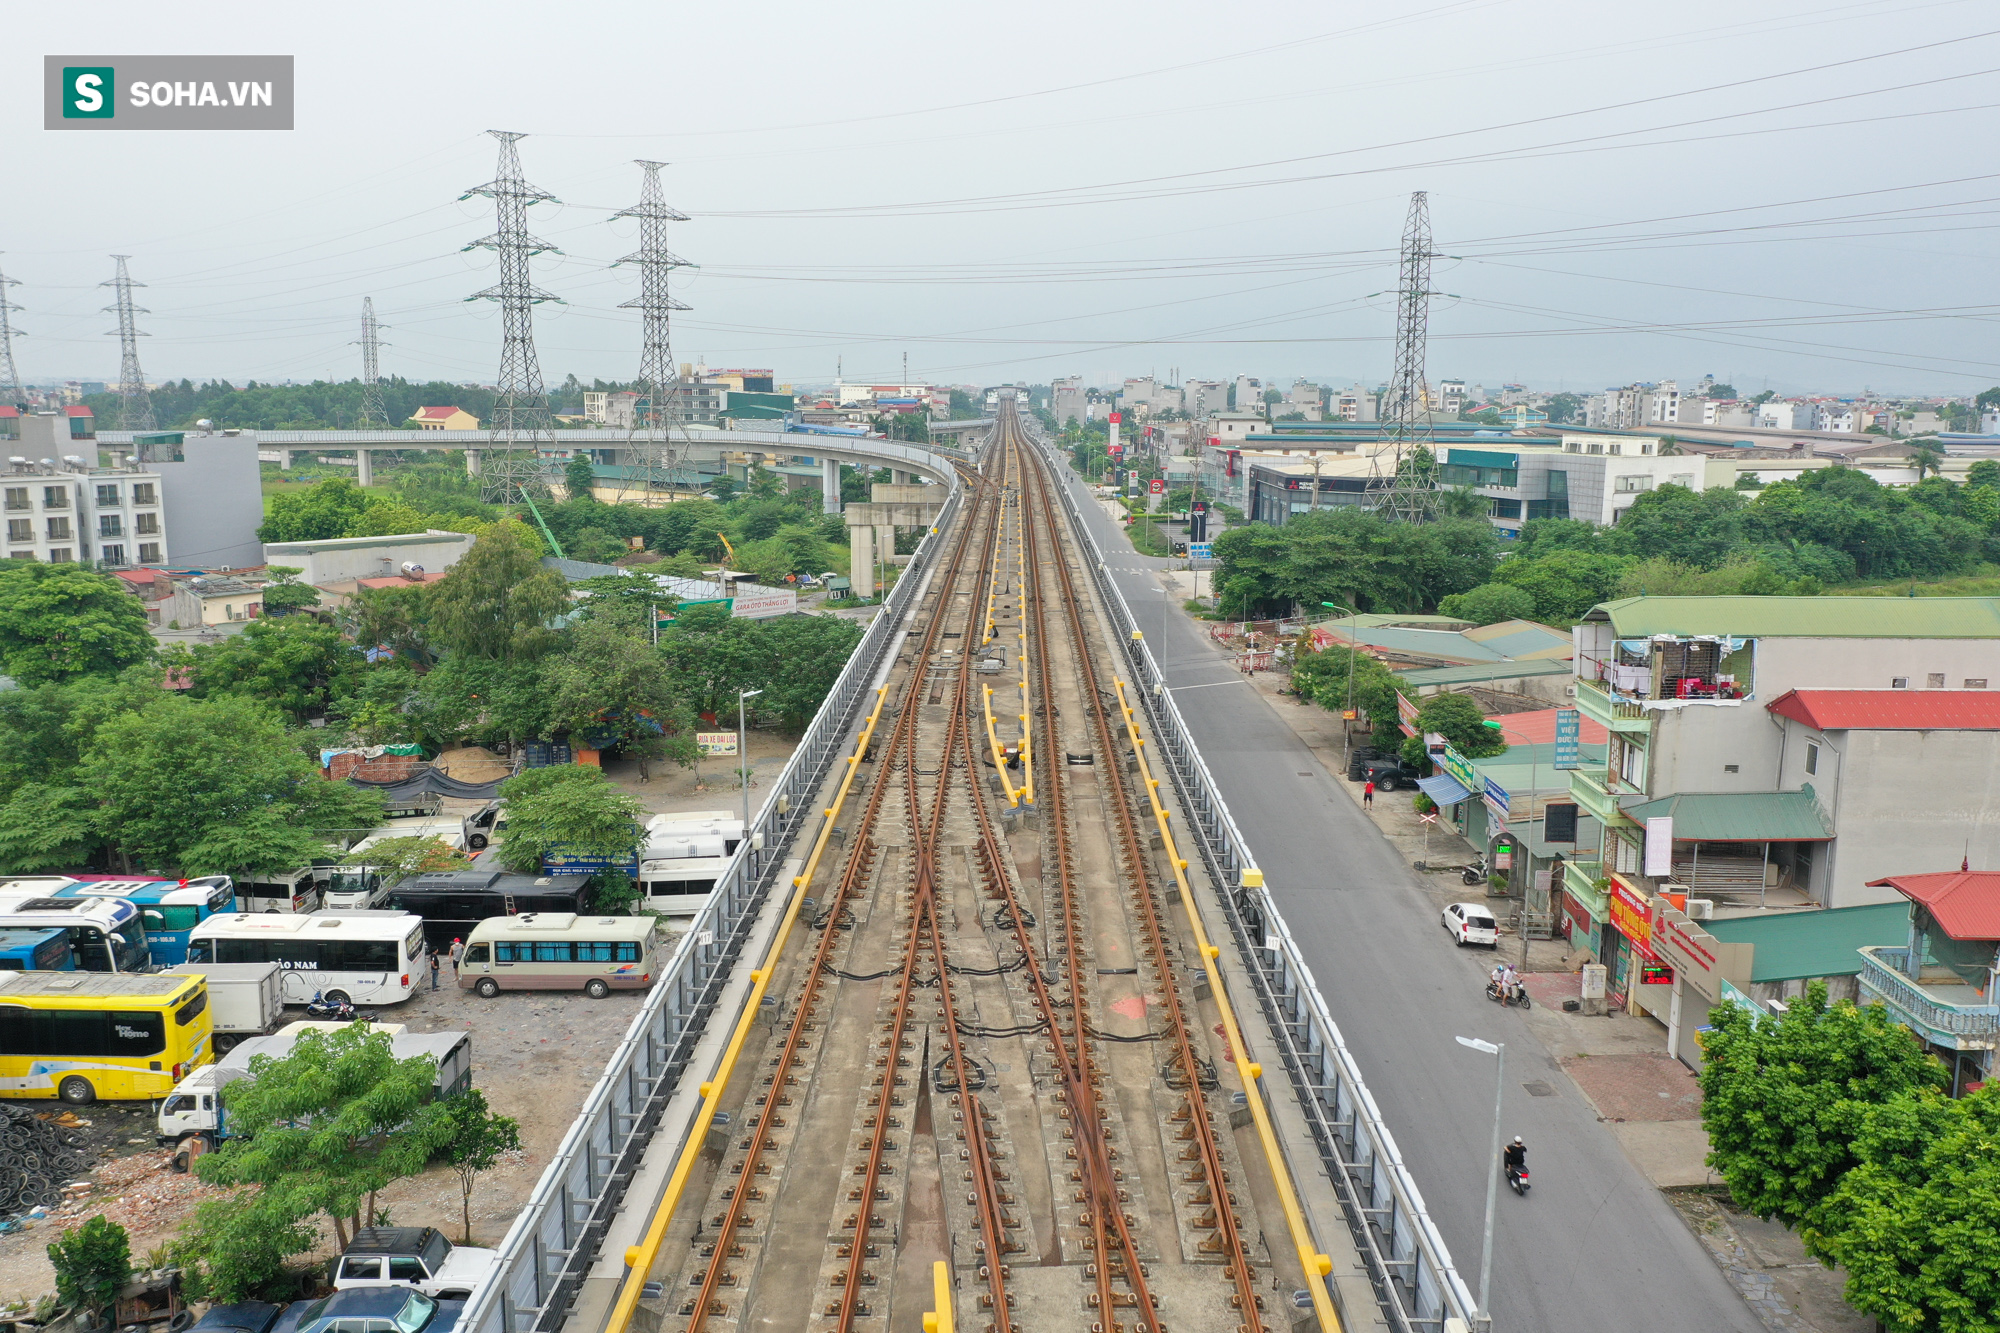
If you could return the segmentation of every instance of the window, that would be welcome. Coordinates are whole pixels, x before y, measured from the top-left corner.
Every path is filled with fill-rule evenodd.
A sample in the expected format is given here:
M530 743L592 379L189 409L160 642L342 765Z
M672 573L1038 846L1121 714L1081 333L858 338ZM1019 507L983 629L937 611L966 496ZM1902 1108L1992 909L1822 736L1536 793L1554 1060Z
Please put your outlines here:
M533 945L534 961L541 962L566 962L573 961L573 951L569 941L542 941Z
M200 919L199 907L191 905L168 905L150 904L141 907L141 916L145 929L150 932L167 931L182 931L191 929Z
M153 483L135 483L133 487L132 504L142 506L148 506L157 504L156 487Z
M463 960L467 963L485 963L489 961L490 953L490 946L485 943L468 946Z
M142 543L139 547L139 560L140 564L155 565L162 563L161 546L157 543Z
M389 1259L389 1276L391 1281L410 1282L420 1282L425 1280L428 1276L420 1260L415 1257L396 1256Z
M162 1013L76 1010L32 1010L22 1006L0 1006L0 1054L81 1058L143 1058L165 1050L165 1017Z
M1622 837L1616 839L1616 863L1615 868L1619 873L1632 874L1638 871L1640 863L1640 853L1638 845Z
M67 563L73 558L70 549L58 547L50 549L48 558L51 563Z
M1810 743L1806 745L1805 772L1810 775L1816 775L1818 771L1818 763L1820 748L1817 744Z
M1967 689L1984 689L1988 687L1988 682L1986 678L1965 678L1963 687Z
M1492 498L1489 505L1489 513L1491 517L1509 520L1518 520L1522 513L1522 501L1515 499Z
M110 544L102 547L100 555L103 563L115 566L121 566L126 564L125 549L122 544Z
M1894 677L1892 680L1892 688L1899 689L1903 689L1908 687L1908 679L1905 677Z
M8 520L8 542L13 543L31 543L34 539L32 519L22 519L20 520Z
M1927 678L1927 688L1940 689L1945 688L1946 678L1945 673L1928 673Z
M69 492L67 486L46 486L44 490L44 508L49 509L64 509L69 507Z
M100 484L96 486L96 504L101 507L115 507L121 503L119 487L115 484Z
M70 521L66 516L46 519L46 529L48 537L51 541L61 540L66 541L70 539L72 535Z
M122 516L117 514L101 514L99 518L98 535L102 537L119 537L123 535L123 527Z
M133 521L133 533L140 535L157 535L160 531L159 515L155 513L136 514Z
M381 1260L376 1258L357 1258L349 1257L342 1260L342 1279L379 1280L381 1273Z
M22 511L32 508L27 487L11 487L5 489L5 509L12 511Z
M175 1013L175 1025L183 1027L207 1010L208 1004L208 994L205 986L202 991L185 1002Z
M1654 480L1651 476L1641 475L1628 475L1616 477L1613 488L1619 493L1632 493L1649 491L1653 489Z
M1690 489L1697 489L1695 475L1691 473L1677 473L1669 477L1668 483Z

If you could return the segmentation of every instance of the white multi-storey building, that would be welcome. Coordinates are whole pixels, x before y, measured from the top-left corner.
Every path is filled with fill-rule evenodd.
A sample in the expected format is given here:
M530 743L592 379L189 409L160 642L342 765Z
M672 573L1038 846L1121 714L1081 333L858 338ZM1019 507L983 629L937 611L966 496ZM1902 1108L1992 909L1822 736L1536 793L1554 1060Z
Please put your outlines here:
M159 474L147 468L104 468L60 459L54 466L23 460L11 462L0 498L6 524L6 556L13 559L33 559L51 563L96 563L106 567L164 564L168 557L167 537L162 517Z

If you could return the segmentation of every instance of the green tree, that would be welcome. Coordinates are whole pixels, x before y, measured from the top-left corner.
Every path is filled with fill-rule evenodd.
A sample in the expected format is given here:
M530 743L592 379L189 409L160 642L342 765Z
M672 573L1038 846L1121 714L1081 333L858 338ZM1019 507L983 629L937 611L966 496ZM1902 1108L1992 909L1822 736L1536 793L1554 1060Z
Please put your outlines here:
M1533 618L1557 625L1574 623L1596 605L1613 597L1630 562L1622 557L1573 549L1558 549L1537 557L1513 556L1499 563L1494 580L1522 589L1533 598Z
M1440 614L1456 617L1482 626L1506 620L1531 618L1536 612L1535 597L1525 589L1508 583L1489 583L1443 598L1438 605Z
M647 575L661 567L648 565L637 575L602 575L572 585L571 591L579 596L577 615L579 624L603 620L630 633L651 636L654 622L659 616L671 612L679 600Z
M548 734L547 701L539 661L500 661L454 655L422 676L415 698L400 704L415 739L430 745L461 737L477 740L515 742Z
M548 624L568 606L567 588L560 574L541 566L539 549L520 522L496 523L437 583L428 587L429 636L447 649L472 657L503 661L530 660L554 647L557 635Z
M641 780L649 780L648 760L668 757L685 767L698 757L693 736L693 716L676 687L666 659L638 634L606 619L592 617L572 630L565 651L546 660L544 676L550 725L600 749L622 746L640 760Z
M1553 395L1548 402L1546 409L1549 420L1552 424L1570 423L1577 421L1577 410L1584 404L1581 396L1564 392Z
M267 517L256 533L260 540L268 543L327 540L348 536L350 523L362 514L370 498L347 478L337 477L321 481L303 490L280 492L270 497Z
M469 858L438 836L407 836L382 839L360 856L361 863L382 869L384 883L393 883L417 874L464 869L469 863Z
M1758 1216L1835 1233L1819 1214L1844 1175L1859 1163L1853 1145L1869 1108L1920 1090L1943 1091L1949 1083L1945 1068L1879 1005L1828 1004L1824 984L1815 982L1781 1017L1758 1017L1727 1003L1711 1010L1700 1081L1703 1094L1703 1120L1711 1145L1709 1161L1724 1178L1737 1205Z
M1398 679L1378 660L1364 652L1352 652L1347 644L1337 641L1324 649L1295 654L1292 670L1292 688L1303 699L1313 701L1329 711L1342 712L1348 707L1350 665L1354 676L1351 697L1356 711L1369 720L1378 743L1389 743L1391 738L1400 739L1396 698Z
M318 589L298 581L302 568L273 565L268 567L267 572L272 578L262 588L262 603L266 616L281 616L300 609L319 605L321 599Z
M354 690L367 665L363 654L334 627L306 616L250 622L241 632L213 645L197 645L192 651L193 693L202 698L232 695L264 702L284 713L296 726L325 714L330 705Z
M1935 447L1921 446L1911 450L1908 456L1908 463L1916 469L1920 480L1927 475L1941 475L1943 456Z
M1895 1119L1905 1131L1888 1144L1868 1143L1861 1149L1867 1159L1848 1172L1820 1214L1828 1230L1811 1249L1847 1270L1846 1300L1856 1311L1876 1317L1886 1328L1954 1333L1991 1333L2000 1326L2000 1094L1990 1087L1959 1100L1909 1094L1875 1112L1871 1120Z
M565 765L527 771L503 782L498 791L508 804L508 836L501 846L500 859L509 869L525 873L540 873L543 854L559 846L597 855L617 856L630 855L642 840L643 809L636 800L612 784L598 766Z
M372 827L380 822L381 796L345 783L330 783L270 708L235 696L200 701L165 695L101 725L77 768L76 786L91 794L100 831L141 866L190 874L291 869L328 849L318 831Z
M117 578L74 564L48 564L30 561L8 561L0 566L0 670L25 686L68 681L91 675L113 675L131 665L152 659L155 651L143 608Z
M473 1241L470 1213L470 1200L479 1174L492 1168L503 1154L520 1150L519 1122L492 1112L479 1089L469 1089L448 1101L446 1136L441 1154L458 1176L461 1188L463 1225L462 1244L471 1245Z
M573 455L565 466L565 487L571 501L595 501L594 488L596 484L596 476L590 458L585 454L580 452Z
M252 1056L249 1077L228 1084L222 1096L234 1133L215 1151L199 1157L196 1169L203 1180L221 1186L258 1185L259 1209L281 1236L303 1219L322 1212L331 1220L342 1249L360 1223L363 1202L394 1180L416 1174L450 1141L450 1107L434 1099L437 1064L429 1055L397 1060L389 1035L358 1022L334 1031L305 1031L286 1057Z
M426 584L408 584L361 590L344 610L351 635L360 649L388 649L395 657L418 666L428 665L437 658L429 642L430 614Z
M15 789L0 808L0 873L23 874L74 866L87 862L105 840L95 801L87 792L70 782L54 781L47 783L27 783Z
M118 1293L132 1275L127 1231L99 1214L48 1246L47 1253L54 1271L58 1296L72 1307L101 1318L114 1304Z
M1981 459L1971 463L1966 475L1966 483L1968 487L1993 487L2000 488L2000 462L1992 459Z
M1738 396L1734 385L1723 383L1718 383L1710 386L1706 394L1708 399L1723 401L1733 400Z
M1468 758L1481 758L1503 753L1509 746L1504 734L1486 726L1483 710L1470 695L1444 692L1425 699L1419 709L1415 725L1420 734L1431 733L1441 734L1458 752Z

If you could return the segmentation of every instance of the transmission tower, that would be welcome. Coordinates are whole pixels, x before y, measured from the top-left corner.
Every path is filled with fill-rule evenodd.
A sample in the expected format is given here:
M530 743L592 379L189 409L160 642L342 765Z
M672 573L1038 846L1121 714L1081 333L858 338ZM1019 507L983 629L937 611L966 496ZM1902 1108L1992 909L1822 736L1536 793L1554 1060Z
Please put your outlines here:
M620 305L641 311L644 338L637 388L646 407L641 431L631 442L633 462L625 488L651 500L667 489L672 479L672 470L687 442L677 372L671 348L670 312L691 308L670 296L669 280L672 269L689 265L667 248L667 223L687 220L687 216L665 203L658 175L665 163L640 160L644 176L641 202L612 215L612 220L635 218L640 222L640 249L613 265L637 264L641 272L641 295Z
M1433 258L1426 191L1413 192L1401 242L1395 363L1385 399L1386 441L1375 453L1376 511L1388 517L1416 521L1433 515L1436 498L1429 469L1420 466L1436 454L1425 366L1431 266Z
M20 283L0 273L0 391L5 391L7 404L25 405L25 393L20 382L13 354L12 343L13 337L24 336L11 327L10 312L23 308L7 299L6 288Z
M133 287L146 285L131 281L126 265L127 255L113 255L117 263L116 278L98 285L114 287L116 291L116 305L104 309L117 314L119 322L117 334L121 341L121 367L119 389L121 401L120 428L135 431L152 431L156 425L153 410L140 366L136 338L147 335L135 328L135 314L149 312L133 305L131 291Z
M501 282L466 299L492 299L500 303L503 322L503 344L492 423L492 448L486 452L481 469L482 493L502 503L518 501L532 493L546 493L545 464L540 451L554 446L550 413L533 338L532 309L537 304L561 299L534 286L529 265L533 255L559 250L527 232L526 209L533 204L554 201L554 196L524 181L516 145L521 133L488 131L501 144L495 180L466 192L460 199L483 196L495 201L496 232L463 248L491 248L499 258Z
M374 426L386 429L390 426L381 389L379 371L379 330L382 326L378 324L372 305L372 297L364 297L362 320L362 336L358 343L362 349L362 400L359 425L363 429Z

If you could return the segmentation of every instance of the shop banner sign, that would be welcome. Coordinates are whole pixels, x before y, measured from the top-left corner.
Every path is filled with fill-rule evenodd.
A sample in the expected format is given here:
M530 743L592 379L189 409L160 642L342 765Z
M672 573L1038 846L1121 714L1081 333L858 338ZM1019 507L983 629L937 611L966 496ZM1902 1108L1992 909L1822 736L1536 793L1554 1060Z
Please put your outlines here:
M1447 744L1442 750L1432 754L1433 763L1454 779L1470 793L1482 792L1484 787L1483 781L1471 764Z
M1400 728L1404 735L1413 737L1418 734L1415 723L1419 711L1417 706L1399 692L1396 692L1396 701ZM1461 784L1468 786L1468 790L1477 790L1477 784L1468 782L1461 777Z
M1616 929L1643 951L1650 953L1652 932L1647 905L1640 899L1620 880L1614 877L1611 882L1607 905L1609 918Z
M1565 708L1556 710L1555 728L1554 767L1558 770L1572 770L1580 767L1580 710L1573 708Z
M1497 822L1504 825L1510 817L1511 800L1510 793L1493 779L1486 778L1483 787L1485 804Z
M1673 820L1671 816L1647 818L1645 833L1644 872L1648 877L1667 878L1672 877Z
M705 757L716 756L731 756L737 753L738 733L730 732L697 732L695 737L700 754Z

